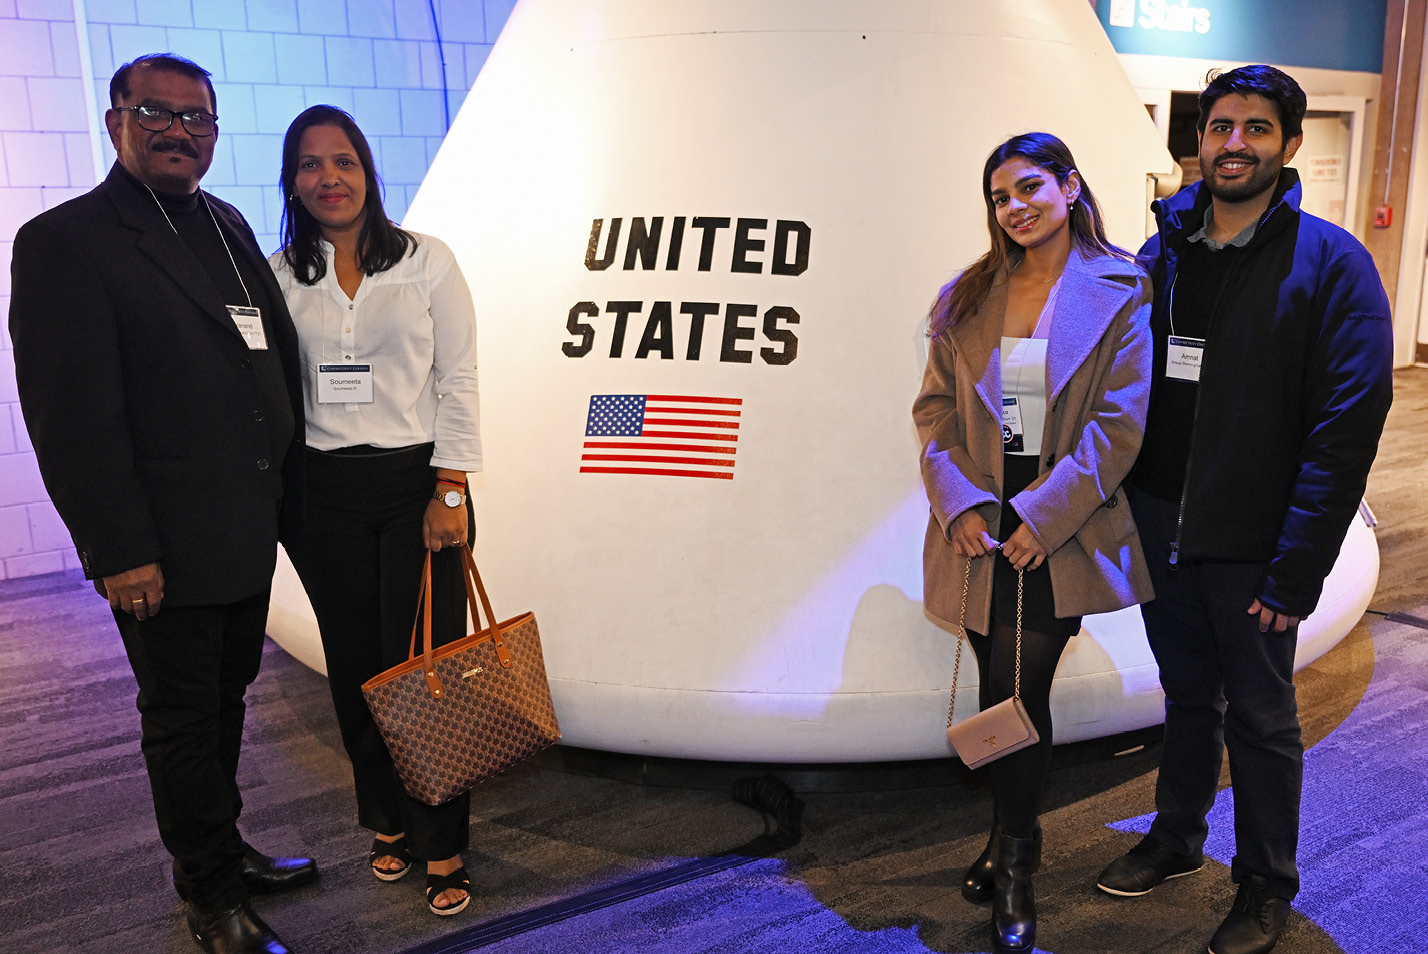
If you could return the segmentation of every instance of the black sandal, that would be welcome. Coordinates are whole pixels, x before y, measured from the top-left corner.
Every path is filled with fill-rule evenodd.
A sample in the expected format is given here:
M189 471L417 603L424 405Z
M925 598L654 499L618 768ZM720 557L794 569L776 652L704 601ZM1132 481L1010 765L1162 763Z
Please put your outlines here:
M374 837L369 856L369 862L376 878L384 882L395 882L408 874L412 866L412 859L406 847L406 840L404 835L391 843ZM394 870L387 870L377 866L378 859L385 857L395 858L403 866Z
M426 896L431 912L439 916L448 916L456 914L465 909L469 903L471 896L469 875L463 865L448 875L435 875L428 873L426 879ZM450 888L465 891L466 895L460 902L444 907L438 907L435 902L442 893Z

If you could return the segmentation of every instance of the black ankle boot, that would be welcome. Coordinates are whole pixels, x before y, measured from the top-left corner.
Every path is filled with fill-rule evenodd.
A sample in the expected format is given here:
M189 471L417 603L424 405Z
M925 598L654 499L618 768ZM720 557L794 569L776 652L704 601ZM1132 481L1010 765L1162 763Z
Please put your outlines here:
M1029 954L1033 949L1036 931L1036 918L1034 894L1031 878L1037 847L1035 838L1015 838L1001 832L993 871L994 881L992 927L992 941L995 954Z
M964 874L961 891L964 898L971 903L980 904L991 900L993 893L993 864L1000 838L1000 824L993 824L986 847Z
M975 905L992 900L994 888L994 865L1001 828L999 824L994 824L985 850L967 870L962 883L962 896ZM1043 836L1041 824L1037 821L1034 831L1033 840L1034 844L1031 873L1035 873L1039 867Z

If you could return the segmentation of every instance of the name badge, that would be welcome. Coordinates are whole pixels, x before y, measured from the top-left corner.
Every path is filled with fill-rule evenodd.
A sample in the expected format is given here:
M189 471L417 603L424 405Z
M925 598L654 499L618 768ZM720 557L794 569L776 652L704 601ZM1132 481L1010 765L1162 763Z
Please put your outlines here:
M225 305L238 330L251 350L267 350L266 337L261 318L260 309L247 306Z
M1166 378L1193 382L1199 382L1205 341L1197 338L1170 336L1168 340L1168 350L1166 372Z
M1022 452L1024 448L1024 432L1018 398L1014 397L1002 397L1002 427L1004 443L1004 451L1014 453Z
M352 404L373 403L373 385L372 366L368 364L353 365L319 365L316 380L316 392L319 404Z

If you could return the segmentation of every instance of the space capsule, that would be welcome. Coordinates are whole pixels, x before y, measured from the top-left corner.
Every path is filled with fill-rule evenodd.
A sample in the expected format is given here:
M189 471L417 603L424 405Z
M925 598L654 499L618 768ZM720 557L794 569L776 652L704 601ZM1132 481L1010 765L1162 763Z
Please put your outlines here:
M987 248L980 166L993 146L1019 131L1049 130L1067 141L1103 206L1112 240L1134 249L1143 241L1154 182L1175 167L1085 0L898 0L520 0L445 140L403 224L440 237L455 250L476 299L485 465L472 479L477 558L500 617L535 610L565 742L607 751L706 759L823 762L932 758L950 754L943 730L956 642L922 614L921 548L927 513L910 410L922 376L921 322L938 287ZM1097 737L1159 722L1163 700L1136 609L1087 619L1062 660L1052 697L1057 742ZM1356 622L1377 581L1373 533L1356 523L1320 608L1301 629L1301 666L1328 648ZM295 655L321 668L315 623L290 568L277 578L270 632ZM976 691L962 691L958 717L975 708ZM962 667L962 689L976 686L976 667Z

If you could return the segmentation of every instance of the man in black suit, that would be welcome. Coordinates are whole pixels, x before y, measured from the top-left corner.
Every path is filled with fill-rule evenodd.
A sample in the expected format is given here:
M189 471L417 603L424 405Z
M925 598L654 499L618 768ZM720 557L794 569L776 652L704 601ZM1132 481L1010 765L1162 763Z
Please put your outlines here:
M236 825L242 804L236 781L247 688L258 672L278 538L287 539L299 501L303 432L301 384L295 331L278 286L239 211L199 189L217 140L216 101L208 72L182 57L152 54L125 65L114 74L106 124L119 159L101 186L26 223L14 239L10 320L21 405L50 497L69 529L86 573L111 606L138 684L142 742L160 835L174 859L174 880L194 936L205 950L219 954L279 954L288 950L249 907L249 893L280 890L314 878L317 865L308 858L269 858L247 845Z

